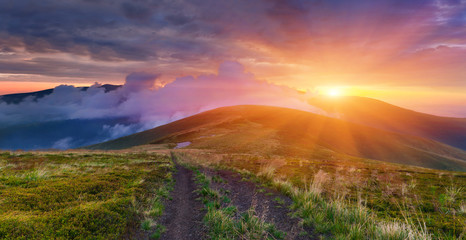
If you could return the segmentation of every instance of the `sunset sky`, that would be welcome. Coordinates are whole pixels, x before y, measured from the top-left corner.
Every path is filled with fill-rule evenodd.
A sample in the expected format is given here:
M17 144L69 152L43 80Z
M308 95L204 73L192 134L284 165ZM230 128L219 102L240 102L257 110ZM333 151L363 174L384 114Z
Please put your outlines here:
M388 0L366 1L246 0L227 1L211 0L169 0L161 1L143 0L133 1L111 0L24 0L20 1L0 0L0 94L33 91L68 84L78 86L99 83L123 84L128 75L137 71L157 75L156 86L162 86L180 77L216 74L220 64L226 61L237 61L257 79L315 94L336 91L343 95L368 96L423 112L447 116L466 117L466 0Z

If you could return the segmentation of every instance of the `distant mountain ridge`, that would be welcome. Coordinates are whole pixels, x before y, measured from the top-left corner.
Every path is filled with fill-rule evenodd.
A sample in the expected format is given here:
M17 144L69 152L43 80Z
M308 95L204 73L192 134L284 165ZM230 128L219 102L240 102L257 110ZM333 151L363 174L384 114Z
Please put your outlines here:
M195 122L199 120L199 116L209 115L211 119L204 119L202 124L214 127L212 131L218 130L217 121L223 121L222 126L233 118L240 122L255 116L269 112L269 118L284 122L287 133L277 130L283 126L273 125L264 128L264 122L247 120L244 124L253 128L251 124L258 124L261 133L267 129L276 135L262 139L266 142L270 141L288 146L295 145L291 148L299 152L311 146L360 157L377 159L387 161L423 166L422 161L428 160L427 167L453 170L452 166L462 165L465 159L466 139L466 119L434 116L405 109L374 99L359 97L340 97L338 98L318 98L310 99L308 103L326 111L341 120L328 118L310 113L290 109L253 106L242 106L227 108L221 108L216 111L221 119L217 119L207 112L194 116ZM74 120L36 124L18 125L13 128L0 129L0 146L5 149L22 149L21 143L29 143L24 149L37 149L49 144L45 139L50 139L40 134L53 133L49 142L53 143L69 137L58 133L67 132L72 135L76 134L91 139L90 144L98 139L110 139L102 136L102 126L106 125L113 126L120 123L124 125L136 123L129 119L107 119L103 118L80 121ZM179 125L178 121L158 128L101 144L97 144L90 147L107 149L124 148L150 143L171 142L182 140L191 141L192 139L177 138L173 139L169 136L180 136L180 131L193 131L190 120L184 120L188 125ZM11 94L0 96L0 103L17 104L29 97L36 101L52 93L53 88L40 91L28 93ZM121 85L106 84L101 86L107 92L117 90ZM273 114L274 111L285 113L296 118L285 117L286 121ZM72 147L82 146L79 136ZM77 131L62 131L69 126ZM300 131L295 129L312 129L313 132ZM244 134L254 134L247 127ZM227 136L231 136L227 133L222 141L229 142ZM85 130L81 123L86 123L89 129ZM90 87L81 87L81 91L85 91ZM237 127L237 122L225 129L229 129L233 126ZM219 144L213 144L213 148L218 148ZM256 109L258 113L251 112L251 109ZM233 116L228 116L227 112L232 112ZM243 109L247 113L242 113L239 109ZM388 139L384 142L382 135ZM175 130L172 126L179 126ZM293 133L295 137L289 138ZM407 157L405 153L412 154ZM376 137L371 136L374 132Z
M238 152L242 153L257 152L264 154L282 155L287 157L298 156L319 156L324 153L335 153L396 163L440 169L466 171L466 152L456 148L431 140L418 137L390 132L308 112L277 107L245 105L241 106L225 107L205 112L164 125L156 128L88 147L92 149L122 149L145 144L192 142L190 147L197 148L215 149L221 152Z
M352 97L327 98L323 97L310 99L308 103L322 109L333 115L337 115L340 119L395 132L417 136L432 139L461 149L466 150L466 118L455 118L438 116L417 112L403 108L378 100L369 98L352 96Z
M52 148L61 149L74 148L111 139L112 135L110 131L105 129L106 126L110 127L118 125L125 126L138 123L128 118L122 117L108 117L88 119L67 119L43 121L39 121L34 119L30 122L16 122L12 116L11 125L0 124L0 149L5 150L16 150L20 149L25 150L48 149ZM0 104L5 105L5 109L12 108L16 108L16 104L21 104L26 98L36 102L45 97L53 93L54 89L47 89L40 91L27 93L9 94L0 96ZM120 88L120 85L105 84L101 86L106 92L114 91ZM90 87L76 87L82 91L87 91Z
M54 89L45 89L47 90L35 91L37 92L21 93L1 95L0 96L0 103L4 102L8 104L17 104L24 100L25 98L30 97L35 101L48 95L52 94ZM113 91L121 87L123 85L118 85L106 84L101 86L100 87L100 88L104 88L106 92ZM79 87L82 91L86 91L89 87Z

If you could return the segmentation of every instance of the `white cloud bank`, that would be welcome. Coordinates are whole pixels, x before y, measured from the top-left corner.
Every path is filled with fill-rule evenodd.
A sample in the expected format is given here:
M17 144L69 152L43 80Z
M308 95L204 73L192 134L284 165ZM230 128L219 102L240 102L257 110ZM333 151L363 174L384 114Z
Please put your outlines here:
M321 113L319 110L309 105L306 100L309 96L290 88L256 80L252 74L245 72L243 66L236 62L225 62L219 66L218 75L203 75L196 77L189 76L178 78L173 82L157 89L153 88L158 75L146 73L133 73L127 76L125 84L119 89L107 92L97 83L85 91L73 86L62 85L55 88L52 94L36 100L29 98L18 104L12 104L0 103L0 124L6 126L64 120L122 118L131 119L132 124L119 123L112 125L102 125L102 131L106 133L104 140L115 138L157 126L207 110L219 107L246 104L266 105L286 107L308 111ZM73 145L70 141L76 136L65 136L50 144L62 148Z

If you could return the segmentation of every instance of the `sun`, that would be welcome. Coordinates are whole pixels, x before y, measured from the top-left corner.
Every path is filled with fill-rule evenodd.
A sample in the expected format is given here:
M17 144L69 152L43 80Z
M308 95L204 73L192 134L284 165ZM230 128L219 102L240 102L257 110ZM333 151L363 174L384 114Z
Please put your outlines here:
M329 90L328 88L327 94L328 96L335 97L341 96L342 92L341 91L339 88L330 88Z

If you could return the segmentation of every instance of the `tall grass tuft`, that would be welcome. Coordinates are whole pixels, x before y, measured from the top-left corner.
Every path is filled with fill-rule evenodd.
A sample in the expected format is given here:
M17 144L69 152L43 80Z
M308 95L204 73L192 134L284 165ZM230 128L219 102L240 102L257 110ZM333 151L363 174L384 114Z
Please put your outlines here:
M314 227L315 231L323 236L328 236L330 233L330 239L385 239L402 240L406 239L415 240L427 240L432 239L431 235L423 228L421 231L407 223L391 222L381 221L364 206L351 204L339 199L326 199L321 195L322 191L322 186L328 179L325 173L319 171L315 176L313 181L308 188L304 190L296 187L286 181L273 181L272 186L279 191L292 198L293 202L292 208L297 216L303 219L303 224Z

